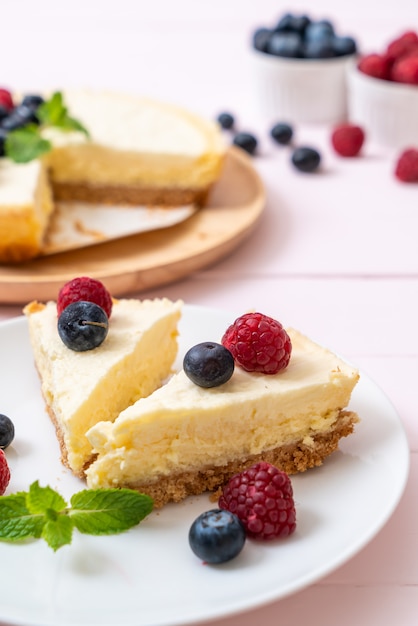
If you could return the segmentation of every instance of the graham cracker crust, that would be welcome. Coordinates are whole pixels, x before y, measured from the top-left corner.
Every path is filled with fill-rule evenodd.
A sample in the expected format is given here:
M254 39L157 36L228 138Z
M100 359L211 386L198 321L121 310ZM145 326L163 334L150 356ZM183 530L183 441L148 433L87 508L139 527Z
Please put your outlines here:
M216 492L235 474L240 472L258 462L263 461L270 463L289 474L299 473L321 465L328 456L338 449L340 439L353 433L354 427L359 420L356 413L349 411L341 411L332 430L325 433L312 436L313 444L309 445L299 441L239 460L235 460L223 466L213 466L194 472L186 472L170 476L161 476L155 483L139 483L122 485L150 495L154 501L154 507L159 508L170 502L178 502L191 495L199 495L207 491Z
M54 200L67 201L77 201L91 203L121 205L119 204L157 206L179 206L191 204L195 204L200 207L205 205L211 187L186 189L178 188L149 188L138 185L95 185L81 182L77 183L67 183L52 181Z

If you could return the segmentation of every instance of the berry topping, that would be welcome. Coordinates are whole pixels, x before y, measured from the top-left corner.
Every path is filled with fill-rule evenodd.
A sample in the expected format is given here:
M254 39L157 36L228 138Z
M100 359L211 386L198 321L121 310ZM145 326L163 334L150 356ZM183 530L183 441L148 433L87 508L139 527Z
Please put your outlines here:
M25 96L24 97L21 104L31 108L36 109L44 102L44 98L42 96L35 94L29 94Z
M31 107L25 106L27 105L20 104L13 109L7 117L2 120L2 127L8 131L15 130L24 126L30 123L35 124L40 123L36 116L35 110Z
M209 388L221 385L228 381L232 376L234 369L234 359L230 351L221 344L210 342L205 342L196 345L189 349L184 358L183 365L184 370L187 376L197 385L205 388Z
M299 147L294 150L292 155L291 160L294 166L301 172L310 173L316 170L320 166L321 157L318 151L312 148L308 147Z
M7 131L3 130L5 129L0 128L0 157L4 156L5 154L5 143L7 136Z
M240 520L236 515L225 510L215 509L204 512L198 516L191 526L189 532L189 544L195 555L207 563L214 564L218 564L226 562L236 557L241 551L244 546L246 539L246 535L244 527Z
M57 302L57 311L59 316L70 303L82 300L93 302L101 307L105 312L108 318L110 318L112 309L112 299L108 291L100 281L89 277L82 276L73 279L65 284L59 291Z
M108 329L108 318L104 310L95 303L86 301L78 301L70 304L64 309L58 319L58 332L62 341L69 349L80 352L90 350L96 348L103 342L107 335Z
M232 354L237 364L247 371L268 374L275 374L287 367L290 359L292 347L290 338L281 324L269 316L256 312L245 314L236 319L234 323L228 327L222 339L222 343Z
M0 104L4 107L9 111L11 111L14 107L13 99L11 94L9 90L2 88L0 88Z
M15 432L14 425L12 421L7 415L0 414L0 449L4 449L8 447L12 442L14 438Z
M354 157L358 155L363 145L365 137L365 133L361 127L351 124L343 124L334 129L331 135L331 143L336 153L344 157Z
M285 123L276 123L271 129L270 134L274 141L281 145L285 145L289 144L293 136L293 129L289 124Z
M240 132L235 135L233 140L233 144L241 148L251 155L255 153L258 143L258 142L255 136L249 133L245 132Z
M395 171L395 175L400 181L405 182L418 182L418 150L412 148L404 151L400 156L396 164Z
M288 475L269 463L261 462L232 477L224 487L218 503L219 507L237 515L245 527L248 537L261 540L268 540L288 536L293 533L296 527L296 514L291 481Z
M234 127L235 120L233 116L233 115L227 112L223 112L218 115L217 120L221 128L228 130Z
M0 448L0 495L4 494L10 481L11 476L10 471L6 457L4 451Z

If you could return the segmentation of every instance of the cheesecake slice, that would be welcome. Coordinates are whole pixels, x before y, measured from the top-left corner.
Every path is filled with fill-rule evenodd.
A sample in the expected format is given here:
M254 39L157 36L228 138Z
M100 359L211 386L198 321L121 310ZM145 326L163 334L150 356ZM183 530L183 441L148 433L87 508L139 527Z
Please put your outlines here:
M98 422L86 433L97 458L86 470L87 483L90 488L129 487L150 494L157 507L171 501L180 501L188 495L216 489L235 473L262 459L272 463L288 473L301 472L318 465L337 448L340 439L352 433L358 416L347 408L353 389L359 378L358 371L330 352L291 328L288 332L292 342L292 354L288 368L275 375L249 373L237 366L230 380L219 387L208 389L197 386L181 371L172 377L166 385L124 410L114 422Z
M107 338L98 348L84 352L77 352L65 347L57 332L57 311L55 301L44 304L32 302L23 309L28 319L30 338L36 366L40 377L42 391L48 412L55 426L63 461L75 474L81 476L92 458L91 444L85 435L88 430L98 422L114 420L122 410L157 389L170 374L178 349L178 332L177 327L182 307L182 301L173 302L167 299L143 300L114 300Z

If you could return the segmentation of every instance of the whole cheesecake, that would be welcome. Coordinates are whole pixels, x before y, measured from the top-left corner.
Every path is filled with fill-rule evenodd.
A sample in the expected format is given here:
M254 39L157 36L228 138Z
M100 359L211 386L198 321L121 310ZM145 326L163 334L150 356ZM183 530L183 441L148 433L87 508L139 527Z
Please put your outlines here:
M27 317L35 364L41 380L41 388L48 412L55 426L63 461L76 475L83 476L84 469L92 461L92 447L85 435L87 430L100 421L115 419L123 409L157 389L172 372L172 368L178 349L178 322L181 315L182 301L173 302L167 299L144 300L122 299L113 301L112 313L109 322L109 332L103 344L92 350L77 352L66 347L59 336L57 328L58 317L56 302L44 304L33 302L25 307L24 312Z
M301 472L321 464L327 456L337 449L340 439L352 433L358 416L346 408L359 377L358 371L327 350L293 329L288 329L292 344L292 354L289 365L284 371L274 375L247 372L237 366L230 380L219 387L208 389L195 385L182 370L172 377L167 384L124 410L114 422L98 422L86 433L96 458L85 471L88 486L92 488L129 487L150 494L156 507L171 501L179 501L189 495L217 489L235 473L261 460L270 462L288 473Z
M203 206L210 190L221 174L225 151L225 144L218 125L179 107L144 98L105 92L81 91L63 92L64 102L74 118L78 119L89 132L89 136L77 131L65 132L55 128L48 128L42 131L43 137L52 143L52 150L40 158L25 164L15 163L6 158L0 158L0 262L14 262L32 258L41 252L46 230L54 207L54 200L115 204L174 206L193 204Z

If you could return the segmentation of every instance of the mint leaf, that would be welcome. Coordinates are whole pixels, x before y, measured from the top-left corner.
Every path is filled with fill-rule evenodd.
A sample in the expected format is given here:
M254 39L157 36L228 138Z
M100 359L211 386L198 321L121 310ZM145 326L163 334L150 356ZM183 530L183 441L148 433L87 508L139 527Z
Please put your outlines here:
M55 92L50 99L42 103L37 109L36 114L40 122L39 126L35 124L31 123L8 133L5 143L5 155L13 161L17 163L26 163L38 158L52 149L52 143L42 137L42 131L47 128L52 127L56 127L63 131L78 131L83 133L89 138L89 133L80 121L70 116L64 102L63 97L61 92Z
M45 514L48 510L59 511L66 509L67 504L63 498L59 493L48 486L44 487L39 486L38 480L30 486L29 491L26 497L26 503L30 512L34 514Z
M70 544L72 539L73 527L72 521L68 515L61 515L56 515L55 519L49 519L45 524L42 531L42 537L53 550L55 551L64 545Z
M48 486L42 488L36 480L30 486L28 491L0 497L0 540L13 541L28 538L43 538L54 551L65 545L70 544L74 527L84 534L103 535L120 533L136 525L152 511L153 500L148 496L129 489L110 489L84 490L72 495L70 508L59 493Z
M58 126L63 118L67 114L67 110L63 102L63 97L61 92L55 92L50 98L50 99L42 103L37 109L36 113L41 125L48 126Z
M5 152L8 157L17 163L26 163L37 158L51 150L51 143L47 140L42 138L39 133L39 128L34 124L29 124L21 128L9 132L6 138L5 145Z
M87 137L89 134L87 129L77 120L68 114L68 110L64 103L62 93L60 92L55 92L49 100L41 104L37 110L37 116L41 123L44 127L53 126L65 131L78 131L83 132Z
M4 539L12 541L32 537L36 538L41 536L42 531L45 521L43 515L34 515L28 509L26 503L26 495L24 492L0 497L0 539Z
M150 497L129 489L109 489L105 490L87 490L79 492L70 499L72 508L69 513L74 524L79 531L83 533L98 535L117 533L122 532L136 525L152 511L153 502Z

